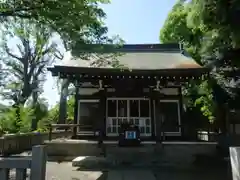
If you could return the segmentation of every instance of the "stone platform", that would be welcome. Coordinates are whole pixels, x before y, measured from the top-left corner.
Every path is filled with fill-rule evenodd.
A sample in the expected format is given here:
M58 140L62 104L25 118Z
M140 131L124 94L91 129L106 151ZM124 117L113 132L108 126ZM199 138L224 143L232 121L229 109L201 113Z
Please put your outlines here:
M104 141L100 148L97 141L78 140L73 140L57 139L59 140L47 141L45 143L48 148L48 154L49 158L56 161L60 161L64 160L71 161L74 159L73 163L74 166L79 166L87 168L104 168L124 166L139 167L143 166L154 167L159 166L170 167L178 167L185 168L190 167L194 164L205 164L206 167L211 166L220 164L221 160L217 158L216 151L216 147L217 143L199 142L164 142L161 144L154 142L142 142L140 147L119 147L116 141ZM77 160L76 157L80 157Z

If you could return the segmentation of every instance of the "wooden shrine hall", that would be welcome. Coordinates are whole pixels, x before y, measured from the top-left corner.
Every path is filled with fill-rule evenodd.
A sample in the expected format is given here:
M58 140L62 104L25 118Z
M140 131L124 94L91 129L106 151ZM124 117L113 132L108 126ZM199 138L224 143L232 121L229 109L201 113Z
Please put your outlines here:
M101 55L108 57L107 54L112 53L117 53L113 61L118 63L120 67L114 67L106 64L99 67L92 65L98 52L93 51L89 53L89 60L77 59L70 59L64 60L62 64L57 64L47 69L52 72L52 76L57 76L62 79L69 79L74 85L76 90L75 99L76 97L74 124L82 124L91 126L90 130L94 132L99 131L105 139L114 139L119 137L120 130L123 123L128 123L138 127L140 138L145 139L154 140L163 136L163 132L165 137L182 137L182 131L183 108L182 87L183 84L192 80L204 78L208 76L209 69L201 66L194 61L182 48L180 44L127 44L120 47L112 48L110 53L109 49L104 52L104 47L112 45L103 45ZM80 134L80 129L77 129L75 133Z

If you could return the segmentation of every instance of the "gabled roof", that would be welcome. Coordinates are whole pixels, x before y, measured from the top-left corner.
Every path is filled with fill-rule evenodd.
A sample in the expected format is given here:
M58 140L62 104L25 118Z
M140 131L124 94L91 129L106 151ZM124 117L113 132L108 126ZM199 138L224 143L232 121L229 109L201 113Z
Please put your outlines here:
M93 68L93 62L100 58L95 55L98 54L102 58L108 58L108 61L111 61L111 58L118 61L120 65L133 70L144 70L181 69L199 69L204 68L198 64L190 57L186 54L179 44L127 44L122 46L118 47L110 45L102 45L100 49L98 45L92 45L88 47L82 48L80 52L88 53L88 60L84 60L79 58L72 57L70 52L66 53L65 57L61 64L57 64L57 66L78 67L85 67ZM95 67L102 68L112 68L111 65L106 64L99 67L95 65ZM107 57L107 54L114 53L121 53L113 57Z

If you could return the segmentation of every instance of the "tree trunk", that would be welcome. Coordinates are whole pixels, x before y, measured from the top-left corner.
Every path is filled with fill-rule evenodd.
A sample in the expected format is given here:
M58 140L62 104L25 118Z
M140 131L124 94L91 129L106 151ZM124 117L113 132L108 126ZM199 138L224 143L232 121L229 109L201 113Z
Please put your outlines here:
M20 128L21 118L20 105L15 103L13 106L15 109L15 119L14 124L15 128L13 129L15 129L15 133L19 132Z
M33 102L32 103L32 107L34 110L34 114L31 124L31 130L33 131L37 129L38 120L36 116L37 112L35 111L37 111L37 107L35 106L37 106L38 98L38 92L33 92L32 94L32 98Z

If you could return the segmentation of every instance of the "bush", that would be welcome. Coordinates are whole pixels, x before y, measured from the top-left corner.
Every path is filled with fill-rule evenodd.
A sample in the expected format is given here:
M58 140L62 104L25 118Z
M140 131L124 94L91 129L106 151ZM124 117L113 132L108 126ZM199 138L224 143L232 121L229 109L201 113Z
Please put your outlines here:
M33 110L30 108L24 108L23 106L19 106L20 114L20 121L17 121L16 114L16 108L10 107L9 107L2 112L0 118L0 133L4 134L9 133L27 132L31 131L31 121L33 117Z

